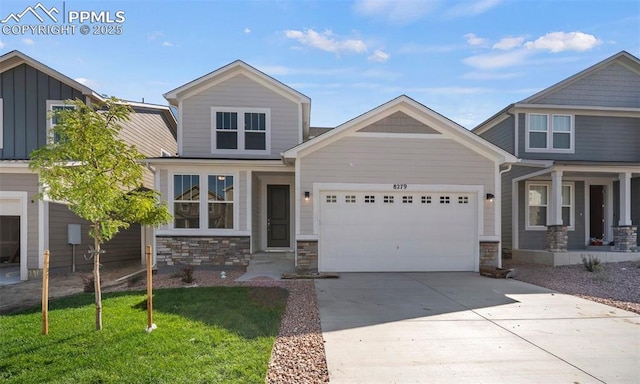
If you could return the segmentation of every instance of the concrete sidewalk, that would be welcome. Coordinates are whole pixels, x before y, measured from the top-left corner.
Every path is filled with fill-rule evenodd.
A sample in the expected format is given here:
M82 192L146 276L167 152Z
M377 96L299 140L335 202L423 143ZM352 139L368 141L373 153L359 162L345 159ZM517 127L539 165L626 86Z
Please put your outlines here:
M339 280L315 280L331 383L576 383L640 383L640 315L513 280L495 280L472 273L342 273Z

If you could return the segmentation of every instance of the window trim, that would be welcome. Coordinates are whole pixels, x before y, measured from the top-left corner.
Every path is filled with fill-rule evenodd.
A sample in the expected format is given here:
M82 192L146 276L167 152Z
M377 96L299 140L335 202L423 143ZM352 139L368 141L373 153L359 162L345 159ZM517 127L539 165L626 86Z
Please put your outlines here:
M271 154L271 108L245 108L231 107L211 106L211 123L210 127L211 137L211 154ZM236 131L237 135L237 149L217 149L217 137L216 112L235 112L238 116L238 127ZM265 150L249 150L245 149L245 132L252 132L254 133L259 131L245 131L244 123L245 113L265 113Z
M52 143L52 135L51 130L58 124L53 124L53 121L50 115L53 111L53 107L68 107L73 109L77 109L75 105L68 104L63 100L46 100L46 111L47 115L46 120L46 132L47 144Z
M222 235L227 236L233 233L241 231L239 222L240 218L239 211L240 200L239 189L241 180L238 172L231 172L227 171L217 172L200 172L178 171L169 173L169 185L168 192L170 199L169 209L171 214L174 215L174 176L179 175L195 175L199 176L200 185L201 191L204 185L208 191L208 176L232 176L234 180L233 205L233 228L208 228L208 193L200 193L200 197L198 201L200 205L199 211L200 215L199 219L200 228L176 228L173 219L167 226L168 230L180 233L211 235Z
M575 153L575 130L574 115L561 113L535 113L526 113L525 122L525 151L531 153ZM532 148L530 145L530 136L532 132L543 132L541 131L530 131L530 116L546 116L547 123L546 138L546 148ZM557 116L562 116L569 117L570 121L570 130L567 132L557 132L562 133L569 134L569 148L565 149L553 147L553 135L554 133L553 118Z
M525 231L546 231L550 218L550 207L551 181L527 181L525 184ZM530 220L529 207L530 209L528 194L529 196L529 190L531 186L545 186L547 189L547 221L545 226L534 226L530 225ZM575 231L575 209L576 205L575 196L575 182L563 182L562 187L570 187L570 197L571 201L570 208L570 215L571 225L567 226L568 231ZM561 209L567 206L562 203L561 205Z

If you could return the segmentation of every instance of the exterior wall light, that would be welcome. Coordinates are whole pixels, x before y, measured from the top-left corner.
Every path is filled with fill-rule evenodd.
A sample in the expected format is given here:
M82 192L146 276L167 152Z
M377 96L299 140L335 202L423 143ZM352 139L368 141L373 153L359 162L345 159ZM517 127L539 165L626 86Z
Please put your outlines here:
M304 197L305 201L309 201L310 197L310 193L309 191L305 191L304 193Z
M490 202L493 202L494 200L494 196L495 198L494 194L490 193L487 193L486 196L486 200Z

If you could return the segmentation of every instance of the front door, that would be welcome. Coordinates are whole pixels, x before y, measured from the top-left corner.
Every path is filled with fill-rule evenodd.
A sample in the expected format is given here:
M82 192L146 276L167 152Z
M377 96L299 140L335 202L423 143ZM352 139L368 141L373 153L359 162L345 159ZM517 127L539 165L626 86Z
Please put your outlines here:
M604 239L605 235L605 187L602 185L590 185L590 238Z
M290 247L290 204L289 185L267 185L267 247Z

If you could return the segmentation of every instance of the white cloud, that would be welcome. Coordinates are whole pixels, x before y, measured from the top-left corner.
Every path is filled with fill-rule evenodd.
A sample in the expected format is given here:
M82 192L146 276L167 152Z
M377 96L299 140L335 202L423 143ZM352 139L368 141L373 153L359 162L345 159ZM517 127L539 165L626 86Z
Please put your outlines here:
M417 89L417 90L428 94L445 95L465 95L480 94L492 92L492 90L487 88L467 87L461 87L451 86L449 87L438 87Z
M476 55L463 59L464 63L472 67L484 70L498 69L518 65L524 63L531 51L523 49L514 50L504 53L493 53Z
M28 38L23 38L22 41L24 44L29 45L34 45L35 43L32 39Z
M533 41L527 42L524 46L529 49L547 50L554 53L565 51L587 51L600 44L602 42L593 35L577 32L551 32Z
M437 53L445 53L454 51L461 48L461 45L424 45L412 43L409 43L402 46L397 52L404 54L411 54L418 53L416 54Z
M245 28L244 31L245 34L247 34L251 33L251 29L249 28Z
M390 55L381 50L375 50L373 54L368 57L368 60L375 62L379 62L381 63L385 62L389 59Z
M147 34L147 36L148 40L151 41L155 40L160 37L163 37L164 35L162 32L158 31L154 31Z
M98 84L94 81L86 78L78 77L80 78L75 78L74 80L81 84L82 84L90 88L95 88Z
M337 53L338 54L342 52L353 53L363 53L367 51L367 46L362 40L354 39L337 40L329 29L322 33L318 33L312 29L308 29L304 31L292 30L286 30L284 35L288 38L297 40L300 44L329 52Z
M452 17L475 16L484 13L498 5L502 0L477 0L475 1L463 1L459 4L453 7L447 12L447 16Z
M1 41L0 42L0 49L4 48L5 44Z
M524 74L517 72L510 72L512 73L502 72L473 71L465 74L460 77L464 79L475 80L499 80L510 79L520 77Z
M168 41L164 41L162 44L162 46L167 47L172 47L174 46L173 43L172 43Z
M493 49L504 50L508 50L521 46L525 39L523 36L519 36L521 37L507 37L503 38L492 46Z
M476 47L482 47L487 46L488 42L489 42L488 39L479 37L472 33L468 33L464 35L464 37L469 45Z
M407 24L418 20L430 13L435 9L438 2L418 0L405 0L401 1L393 0L361 0L355 3L354 9L357 14L369 17L379 18L394 24Z

